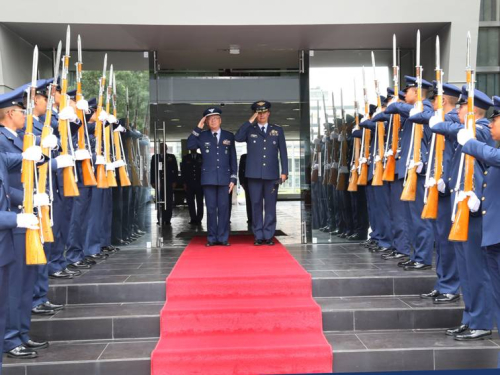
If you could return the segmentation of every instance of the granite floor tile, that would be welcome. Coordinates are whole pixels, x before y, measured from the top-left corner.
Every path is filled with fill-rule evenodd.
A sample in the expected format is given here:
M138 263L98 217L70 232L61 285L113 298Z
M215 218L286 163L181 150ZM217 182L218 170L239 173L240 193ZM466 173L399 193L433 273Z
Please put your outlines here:
M315 298L322 308L323 311L336 310L370 310L393 309L410 309L410 307L398 298L392 297L383 298L379 297L351 297L353 298L345 297L340 298Z
M110 343L106 348L102 354L100 358L101 360L116 359L123 359L146 358L150 358L151 353L155 347L157 343L156 341L133 341L135 342L115 343Z
M366 349L363 344L355 334L338 334L326 333L325 336L328 341L332 347L335 356L338 351L353 350L365 351Z

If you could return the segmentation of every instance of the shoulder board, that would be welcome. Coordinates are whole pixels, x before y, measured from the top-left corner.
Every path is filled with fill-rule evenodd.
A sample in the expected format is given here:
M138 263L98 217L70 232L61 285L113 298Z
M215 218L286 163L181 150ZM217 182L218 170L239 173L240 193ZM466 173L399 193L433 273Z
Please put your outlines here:
M276 127L281 128L281 126L276 124L272 124L271 126L275 126Z

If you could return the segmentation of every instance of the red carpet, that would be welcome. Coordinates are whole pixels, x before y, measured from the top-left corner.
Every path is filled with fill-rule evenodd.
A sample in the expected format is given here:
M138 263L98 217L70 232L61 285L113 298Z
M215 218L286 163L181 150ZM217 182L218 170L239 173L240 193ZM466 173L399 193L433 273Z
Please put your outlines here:
M230 237L232 247L205 248L206 238L194 238L184 251L167 280L167 301L161 312L161 337L152 355L152 375L218 374L283 374L332 372L332 350L323 334L321 309L312 297L312 282L310 276L278 241L274 247L265 246L255 247L251 236Z

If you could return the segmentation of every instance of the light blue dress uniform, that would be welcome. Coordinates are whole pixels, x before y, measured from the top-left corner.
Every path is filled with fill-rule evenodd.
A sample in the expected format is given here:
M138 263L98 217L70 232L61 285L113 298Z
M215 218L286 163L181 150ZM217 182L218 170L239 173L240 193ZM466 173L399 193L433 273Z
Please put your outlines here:
M481 247L482 241L482 222L481 211L470 215L468 242L452 242L456 252L459 276L465 307L462 324L468 325L470 329L492 329L493 323L493 304L491 282L487 262L487 251ZM458 145L455 153L451 162L449 186L452 194L451 204L454 205L455 189L462 152L462 146ZM459 130L464 128L463 124L447 121L435 125L431 131L448 136L452 141L456 141L456 136ZM488 169L483 162L476 160L474 170L474 178L475 193L481 201L483 195L484 173ZM479 141L490 146L494 145L489 129L489 121L484 118L476 121L476 136ZM481 95L486 96L475 89L475 105L478 106ZM464 174L463 172L461 186L463 187Z
M12 266L16 261L16 256L12 230L17 227L17 214L11 211L11 205L22 203L22 192L18 190L14 193L9 186L9 181L8 174L11 169L20 169L22 161L21 154L0 153L0 374L1 372L2 354L4 350L4 340L7 318L9 310L9 302L11 290L9 274Z
M229 185L232 181L236 187L237 175L237 164L235 142L235 138L233 133L220 129L215 133L210 130L201 131L197 126L188 138L187 143L187 148L191 150L199 148L203 159L201 175L201 184L203 187L207 211L207 224L208 234L207 241L210 243L227 242L229 237L229 206L228 193ZM213 114L221 114L221 109L214 108ZM213 108L209 108L204 114L206 117L206 112Z
M268 124L265 133L257 123L251 123L247 121L240 127L235 136L236 142L247 142L247 149L246 174L252 205L252 226L255 240L270 240L274 237L276 226L276 207L280 175L280 163L281 165L281 174L288 175L288 158L285 137L283 129L277 125ZM270 103L266 102L265 106L270 109Z

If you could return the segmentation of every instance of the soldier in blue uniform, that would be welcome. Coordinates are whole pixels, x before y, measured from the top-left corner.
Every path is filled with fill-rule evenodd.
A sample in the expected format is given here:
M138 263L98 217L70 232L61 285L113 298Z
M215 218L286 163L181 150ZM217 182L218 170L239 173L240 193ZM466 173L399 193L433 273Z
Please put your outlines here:
M187 140L187 147L191 150L200 148L203 159L201 177L201 183L203 187L207 209L207 226L208 232L207 243L208 247L219 244L225 246L229 246L229 206L228 193L231 193L237 181L237 164L235 142L235 138L232 133L221 129L221 109L213 106L205 110L199 123ZM202 130L206 122L210 130Z
M417 193L415 202L403 202L404 216L398 217L394 220L400 222L405 231L407 231L410 242L414 248L414 252L409 260L399 262L398 265L408 271L430 269L432 265L432 257L434 245L434 234L432 226L429 220L422 220L421 215L424 203L425 181L425 176L428 153L428 147L432 137L429 128L424 126L424 133L421 144L421 160L418 164L413 161L413 153L411 153L413 142L412 131L414 123L407 118L411 115L416 114L417 110L413 108L417 101L417 78L405 75L405 103L401 102L392 103L386 108L385 114L399 114L401 118L401 152L396 158L396 171L398 180L393 183L393 194L401 196L407 169L414 167L417 169ZM427 97L428 90L434 86L429 82L422 79L422 94L423 98ZM429 100L423 99L424 110L432 111L433 107Z
M462 152L473 156L490 167L484 171L484 183L486 186L483 191L481 212L483 217L482 224L482 240L481 245L486 253L489 267L494 299L494 310L497 326L500 326L500 232L498 229L498 223L500 219L500 200L498 194L498 187L500 183L500 150L491 146L472 137L470 133L464 130L460 130L457 137L459 144L463 146ZM500 142L500 97L494 95L493 99L494 105L494 111L491 117L492 121L490 131L493 141ZM499 354L499 367L500 365L500 352Z
M421 294L421 298L431 298L437 304L454 302L458 301L460 297L459 290L460 286L454 246L447 240L451 229L451 217L452 213L451 196L450 192L446 190L444 181L450 178L451 161L455 152L456 145L448 136L445 140L445 147L443 155L443 176L440 181L431 180L431 185L437 184L440 192L440 196L438 204L438 217L436 221L432 221L435 238L436 260L436 271L438 278L433 290L428 293ZM444 82L443 87L443 110L446 121L459 122L458 113L455 107L461 94L461 90L455 86ZM430 118L436 113L433 111L426 110L422 112L410 117L410 120L421 124L428 125ZM438 105L436 100L437 90L437 82L434 80L433 101L434 110L437 111ZM428 167L432 168L434 164Z
M249 190L248 187L248 180L245 175L246 171L246 166L247 154L243 154L240 158L238 174L240 184L243 188L245 192L246 211L247 215L247 223L250 225L252 222L252 210Z
M189 211L191 221L188 223L193 224L201 224L203 217L203 190L201 184L201 174L203 157L194 149L182 158L181 165L180 164L181 173L184 189L186 193L186 199Z
M493 326L493 301L491 283L487 262L487 254L485 249L481 248L482 238L482 219L480 209L481 200L483 196L484 180L487 168L483 161L476 160L474 168L474 191L469 192L468 205L471 211L468 230L468 242L453 242L456 254L460 282L465 308L461 325L447 330L446 334L460 341L476 340L491 336L491 330ZM429 126L433 132L444 135L452 141L456 141L459 130L464 129L463 123L467 113L467 104L468 94L466 86L463 86L459 103L458 116L460 123L449 121L442 122L438 116L429 119ZM476 121L476 136L479 141L493 148L494 144L490 133L489 122L485 117L486 112L492 104L491 99L479 90L474 90L474 113ZM451 180L446 181L447 187L452 194L451 204L455 205L455 198L461 199L464 193L458 195L456 189L463 189L464 173L462 173L462 179L457 185L463 147L459 144L451 162L450 176Z
M276 207L279 184L285 182L288 177L288 160L285 136L283 130L280 126L268 123L270 115L271 102L259 101L252 104L251 108L254 113L250 119L242 125L235 135L235 140L239 142L247 142L246 176L248 180L253 215L252 226L255 239L254 245L261 246L264 242L268 245L274 245L273 239L276 227Z

